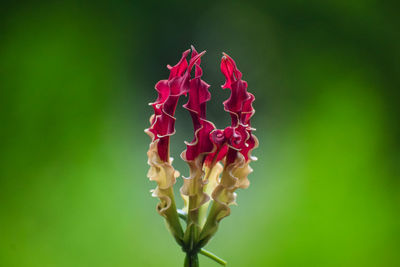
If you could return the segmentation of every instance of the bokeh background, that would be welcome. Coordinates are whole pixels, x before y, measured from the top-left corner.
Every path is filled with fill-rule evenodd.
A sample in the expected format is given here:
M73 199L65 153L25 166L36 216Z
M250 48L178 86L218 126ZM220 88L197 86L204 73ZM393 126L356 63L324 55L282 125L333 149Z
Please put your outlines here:
M0 267L182 266L184 256L166 230L162 219L155 211L156 200L148 193L155 185L146 179L146 155L149 139L143 132L152 111L147 104L155 99L154 83L169 76L165 64L175 64L192 43L199 50L208 50L203 60L204 78L210 85L213 98L208 107L208 116L220 127L228 125L228 115L222 112L222 102L229 94L220 88L224 77L219 71L220 52L225 51L234 58L249 84L249 91L256 95L254 125L261 145L254 153L260 160L252 164L251 187L238 193L238 207L233 207L232 215L224 220L218 233L207 248L229 261L229 266L313 266L320 267L357 266L400 267L400 171L399 134L400 44L398 6L395 2L374 0L362 1L329 0L325 1L196 1L155 1L43 1L2 3L0 14ZM171 141L175 167L187 176L188 168L178 156L184 148L183 140L191 140L192 130L189 115L180 109L177 113L177 133ZM218 266L209 259L200 256L201 266Z

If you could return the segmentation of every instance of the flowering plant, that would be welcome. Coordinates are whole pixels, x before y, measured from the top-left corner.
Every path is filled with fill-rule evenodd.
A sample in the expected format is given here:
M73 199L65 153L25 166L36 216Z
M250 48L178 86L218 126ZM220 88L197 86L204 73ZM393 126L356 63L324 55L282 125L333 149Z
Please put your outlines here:
M198 53L192 45L191 49L183 52L181 59L175 66L167 66L170 71L169 79L158 81L155 87L158 94L156 101L150 104L154 108L154 113L150 118L150 127L144 131L152 138L147 154L150 167L148 174L149 179L157 182L157 186L152 192L153 196L159 198L157 209L158 213L165 218L167 226L177 242L186 254L185 266L199 266L198 252L225 266L226 262L203 248L215 234L222 219L230 214L230 205L235 204L236 195L235 191L239 188L246 188L250 185L247 176L252 170L248 164L256 158L251 156L251 152L258 144L257 138L252 134L253 129L250 124L250 119L255 112L252 106L255 97L247 91L247 84L242 78L242 74L238 69L233 59L224 53L221 62L221 70L226 80L222 88L231 90L230 97L223 103L225 111L231 115L231 125L222 130L215 127L213 123L206 119L206 103L211 97L208 84L202 80L201 58L205 52ZM181 157L189 165L190 173L189 177L183 177L183 185L180 191L185 206L179 211L176 207L173 186L180 175L172 166L172 159L169 152L170 138L175 132L175 119L174 115L179 98L183 95L188 96L188 102L182 106L189 111L193 122L194 130L194 136L192 142L186 142L186 150L182 152ZM182 228L180 218L186 222L186 230ZM187 57L191 51L191 55L188 63ZM190 76L194 67L194 77Z

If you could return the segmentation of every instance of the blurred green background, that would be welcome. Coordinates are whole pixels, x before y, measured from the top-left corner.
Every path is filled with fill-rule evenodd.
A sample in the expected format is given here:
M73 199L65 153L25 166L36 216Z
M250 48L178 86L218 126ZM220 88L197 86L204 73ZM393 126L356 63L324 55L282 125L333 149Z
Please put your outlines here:
M229 94L219 88L224 79L219 69L221 51L227 52L234 58L249 84L249 91L256 95L254 125L261 143L254 153L260 160L252 164L251 187L238 193L238 207L233 207L232 215L223 221L220 230L207 248L227 260L230 266L333 266L400 266L400 168L399 138L400 41L398 17L399 6L395 2L374 0L362 1L286 1L241 1L167 1L138 3L130 1L47 1L2 3L0 15L0 267L182 266L184 256L165 228L162 218L155 211L156 201L148 191L156 186L146 178L149 137L143 133L152 111L147 104L155 99L154 83L169 76L165 64L175 64L183 51L193 44L199 50L208 50L203 60L204 80L211 84L213 98L208 109L209 116L219 128L228 125L228 115L222 112L222 102ZM172 138L174 166L187 176L188 168L178 156L184 148L183 140L191 140L192 128L188 113L178 109L177 134ZM201 266L218 266L200 255Z

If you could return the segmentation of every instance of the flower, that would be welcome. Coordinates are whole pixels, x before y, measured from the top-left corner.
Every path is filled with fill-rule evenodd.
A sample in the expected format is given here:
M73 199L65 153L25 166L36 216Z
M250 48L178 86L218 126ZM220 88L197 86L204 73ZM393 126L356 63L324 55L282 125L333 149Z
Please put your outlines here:
M170 71L169 79L158 81L155 87L158 94L156 101L150 104L153 108L154 112L150 119L150 127L144 131L152 138L147 154L150 167L148 174L149 179L157 182L157 187L152 191L154 197L158 197L160 201L157 206L158 212L164 217L171 232L176 240L189 255L196 253L210 240L217 230L221 219L231 214L229 206L235 203L236 199L235 191L239 188L245 188L249 186L248 174L252 172L249 163L257 158L251 155L252 150L258 146L258 139L254 136L250 121L255 111L252 105L255 96L247 91L247 82L242 79L242 74L238 69L233 59L224 53L221 62L221 71L225 77L225 82L222 88L230 90L230 97L223 102L224 110L230 114L231 120L230 126L223 129L217 129L213 123L206 119L206 103L212 98L209 91L210 85L202 80L201 58L205 52L198 53L192 45L191 50L183 52L181 59L174 67L167 66ZM188 95L188 101L182 106L190 113L193 124L194 134L191 142L186 142L186 149L182 152L181 157L189 165L190 175L186 177L180 191L184 201L183 213L187 215L186 219L187 225L185 232L180 224L174 198L173 186L180 174L172 166L169 150L170 136L175 133L175 112L179 98ZM194 77L190 76L194 67ZM191 51L191 55L188 63L187 58ZM208 206L212 203L209 213Z

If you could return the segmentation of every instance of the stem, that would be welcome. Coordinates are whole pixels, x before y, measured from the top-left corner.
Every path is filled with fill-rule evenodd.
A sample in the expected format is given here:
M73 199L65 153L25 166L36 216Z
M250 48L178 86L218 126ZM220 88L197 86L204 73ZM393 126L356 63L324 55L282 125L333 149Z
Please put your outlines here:
M199 236L199 247L202 247L206 245L211 238L215 233L217 231L218 225L216 221L216 218L218 214L219 210L217 206L220 204L216 201L213 201L206 221Z
M167 193L171 200L171 205L168 210L165 211L166 219L167 217L167 222L174 237L179 244L182 245L183 239L183 232L182 227L180 223L178 214L176 208L176 207L173 190L172 187L168 189Z
M202 249L198 252L201 254L211 259L224 266L228 265L227 264L227 262L221 258L217 256L211 252L204 249Z
M199 200L197 194L189 196L188 202L189 200L188 209L187 219L186 223L187 227L184 235L184 239L185 245L187 249L190 253L192 253L195 245L196 245L198 237L200 233L200 228L198 222L198 202ZM194 183L197 183L199 181L193 180ZM192 187L196 188L196 184Z
M185 258L184 267L199 267L198 253L187 253Z
M184 267L199 267L198 254L198 250L196 249L198 234L199 236L200 231L198 223L198 208L197 210L198 202L198 198L197 194L193 195L190 195L188 201L189 201L188 206L187 223L187 227L184 236L184 249L186 252L185 263ZM196 188L197 182L194 178L193 183L195 183L193 187Z

